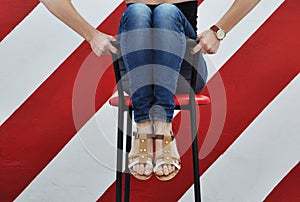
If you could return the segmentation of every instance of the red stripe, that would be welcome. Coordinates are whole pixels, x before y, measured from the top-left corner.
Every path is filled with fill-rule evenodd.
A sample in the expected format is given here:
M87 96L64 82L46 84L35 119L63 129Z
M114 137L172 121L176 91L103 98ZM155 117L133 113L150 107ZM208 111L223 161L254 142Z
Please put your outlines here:
M1 200L12 200L30 181L52 158L70 138L75 131L70 112L72 85L67 84L74 83L75 77L81 63L90 51L87 44L83 44L38 90L35 94L30 97L22 106L0 129L1 151L1 182L0 186L1 190ZM112 22L113 19L109 18L106 22L105 27L103 24L102 30L111 26L116 24L118 14L115 15L115 22ZM20 139L20 134L28 136ZM107 93L101 91L103 98ZM109 76L105 78L111 78L112 74L108 72ZM13 129L17 123L19 128ZM113 82L107 82L107 87ZM55 85L55 82L65 82L61 83ZM47 144L51 140L54 144ZM99 100L106 100L104 99L96 98ZM9 177L5 177L8 173Z
M91 54L91 49L88 43L84 42L23 104L0 128L0 141L1 145L0 150L0 201L11 201L17 197L20 193L33 179L53 158L66 144L76 133L79 128L103 105L112 94L115 83L112 68L108 69L100 83L97 83L99 75L104 67L107 63L111 64L111 60L110 56L99 58ZM122 11L125 9L124 4L121 4L98 28L111 34L116 33L119 19ZM84 83L80 83L78 89L74 89L75 84L78 80L78 72L82 70L82 65L90 67L90 72L85 78ZM82 97L82 100L76 100L75 93L79 94L88 93L93 84L98 85L96 97ZM96 99L95 105L91 111L87 111L81 103L89 99ZM86 112L76 117L76 127L74 125L73 116L72 112L76 113L81 112Z
M23 104L0 128L0 140L1 144L0 153L0 201L12 201L52 159L74 135L81 127L94 113L98 109L103 105L112 94L115 81L113 78L112 68L109 68L102 78L96 91L95 106L90 112L86 110L86 105L87 100L85 95L90 95L90 89L96 86L92 86L101 74L101 64L105 67L110 58L98 58L91 54L90 46L84 42ZM121 4L98 28L110 34L116 33L117 28L122 11L125 9L125 4ZM78 80L78 74L82 69L82 63L86 63L90 70L74 94L72 94ZM77 94L82 95L78 98L74 104L74 98ZM74 126L73 115L81 114L76 118ZM89 58L88 62L85 61Z
M285 202L299 202L300 200L299 184L300 180L300 164L298 163L288 174L284 179L282 179L280 183L276 186L265 200L265 202L272 202L276 201Z
M294 26L300 17L298 10L300 2L296 0L290 0L285 2L241 48L221 69L219 73L223 80L226 91L227 103L227 111L225 124L220 138L213 151L200 162L201 170L203 174L207 169L239 136L259 114L282 90L300 71L300 63L298 59L298 47L300 47L300 43L297 37L300 33L300 28ZM159 182L155 177L146 182L142 182L134 179L132 181L131 201L177 201L193 183L191 161L191 151L189 150L182 158L182 162L183 166L182 170L175 179L166 183ZM201 122L199 135L202 143L210 123L209 122L211 112L209 107L201 107ZM180 116L175 119L174 125L183 127L182 134L189 134L189 119L181 120ZM100 197L99 201L109 201L115 197L115 183ZM213 87L219 83L218 76L214 76L208 83L208 87ZM178 141L180 146L191 140L183 139ZM206 89L203 93L208 93ZM281 31L277 31L279 27Z
M37 0L27 0L17 1L5 0L1 0L0 15L0 43L9 33L38 5L39 1Z

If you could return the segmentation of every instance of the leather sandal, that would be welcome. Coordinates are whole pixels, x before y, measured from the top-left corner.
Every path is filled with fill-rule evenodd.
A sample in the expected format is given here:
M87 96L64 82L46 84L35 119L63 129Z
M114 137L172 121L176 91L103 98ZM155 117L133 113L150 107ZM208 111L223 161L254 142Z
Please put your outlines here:
M134 165L141 164L147 165L146 164L150 165L151 169L153 169L153 164L152 162L153 158L153 154L150 154L147 148L148 142L147 144L147 139L153 139L153 134L143 134L135 133L134 131L133 135L135 139L139 139L139 146L138 151L137 153L129 154L128 159L129 163L130 162L128 166L129 169L131 174L136 178L140 180L146 180L150 178L152 175L152 171L151 173L148 177L148 175L141 175L132 169Z
M174 155L174 152L172 152L171 143L173 140L174 142L174 136L171 132L171 134L165 135L155 135L155 139L159 139L163 140L162 145L163 149L162 150L162 154L155 156L155 160L156 164L153 170L157 179L161 180L162 181L166 181L171 179L175 177L178 173L181 168L181 159ZM157 175L156 172L157 172L159 167L165 165L171 165L175 166L175 170L167 175Z

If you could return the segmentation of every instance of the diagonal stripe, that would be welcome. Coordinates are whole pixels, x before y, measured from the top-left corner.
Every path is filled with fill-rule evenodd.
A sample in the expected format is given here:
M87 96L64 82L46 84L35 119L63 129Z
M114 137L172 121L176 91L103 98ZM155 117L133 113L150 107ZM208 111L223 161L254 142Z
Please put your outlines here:
M95 196L101 195L106 188L114 181L114 175L111 169L106 169L108 164L112 170L115 166L111 165L112 163L111 159L114 159L115 150L110 145L115 143L115 140L106 141L106 139L111 139L112 137L103 134L115 134L115 128L113 124L116 118L109 118L110 116L111 110L109 106L104 106L96 116L98 128L97 126L96 128L95 119L90 120L78 134L64 148L50 164L31 182L17 199L18 200L28 200L33 198L54 200L58 198L67 198L71 200L78 198L78 193L81 193L79 197L88 200ZM244 26L250 27L254 30L261 25L261 24L277 6L275 4L269 13L264 9L264 15L261 15L260 9L265 6L269 4L267 2L266 5L262 4L261 8L256 10L250 18L251 19L243 21ZM235 36L240 34L232 32L231 37L227 40L234 42L239 48L244 41L242 39L237 43ZM255 20L255 23L250 23L255 15L260 14L262 19L258 20ZM207 18L204 16L211 16L211 13L205 13L201 12L202 19ZM67 166L64 162L68 162L76 156L76 162L74 159L71 164ZM57 186L64 186L63 190L54 188ZM252 34L252 30L248 33L244 32L247 37ZM65 186L63 182L67 182L73 186ZM101 172L102 180L98 180L99 174ZM82 173L83 170L87 170L88 167L89 172ZM80 173L81 179L77 178L78 173ZM91 78L92 75L87 75L86 78ZM205 4L208 6L207 10L209 10L210 4ZM222 13L215 13L216 17ZM99 167L99 163L106 166ZM91 175L98 176L91 179ZM86 98L90 96L78 96ZM226 5L226 6L230 6L230 2ZM231 54L231 49L227 52ZM100 155L105 151L105 155ZM209 26L209 20L206 25ZM100 137L99 136L100 134L105 135ZM229 58L226 54L225 58ZM52 186L53 182L56 186ZM82 110L81 114L85 112ZM98 162L96 165L94 161ZM88 158L92 156L94 158Z
M297 59L297 52L296 47L300 46L299 41L294 37L286 37L282 38L282 32L275 32L279 26L287 36L297 36L300 32L300 30L294 29L293 26L300 15L296 8L300 6L298 0L289 0L284 3L273 15L222 68L219 72L225 85L227 101L227 115L225 125L218 143L211 153L206 158L201 161L201 173L204 173L207 169L233 142L248 126L255 118L292 79L300 72L300 65ZM132 201L138 201L145 200L145 197L152 201L177 201L192 183L192 176L190 164L190 151L182 157L184 167L178 177L170 182L165 186L156 180L152 179L147 182L132 181ZM207 122L210 112L208 108L202 108L201 113L201 117L206 117L201 124L204 129L207 129L209 124ZM113 184L98 201L105 201L115 197ZM210 81L208 87L218 83L217 76L214 76ZM174 124L188 124L188 119L180 123L179 117ZM288 55L282 47L288 47L292 49ZM206 134L200 131L199 136L202 137ZM291 33L298 32L295 35ZM215 134L207 134L209 136Z
M264 201L267 202L279 201L284 202L295 202L300 201L299 185L300 179L300 164L298 163L289 173L272 191L269 195Z
M300 147L299 149L300 139L299 135L300 127L298 117L300 113L300 99L299 95L300 83L300 73L296 78L276 97L238 138L226 151L221 157L217 159L211 167L201 176L202 182L203 201L211 201L220 200L233 202L248 201L263 201L270 192L286 174L290 172L299 161L300 155ZM179 201L189 201L193 196L193 190L191 187Z
M24 110L23 105L14 116L7 122L1 127L2 131L9 131L9 132L5 134L18 134L13 130L9 130L10 126L12 127L12 126L15 122L19 119L15 117L20 114L21 114L20 118L23 119L22 117L26 117L26 120L31 120L27 118L29 118L30 110L26 111L26 106ZM45 91L48 92L53 90L58 88L58 85L54 85L48 84L50 83L45 82L45 85L41 86L35 94L33 94L31 98L36 98L41 99L41 97L45 97L45 98L50 95L48 94L48 95L41 93L41 88L45 86L47 86ZM59 70L64 67L62 67L61 68L55 72L53 77L55 78L53 82L57 82L67 75L69 76L68 81L72 81L72 75L76 74L76 70L75 69L73 72L67 71L63 73ZM97 106L101 106L103 102L103 100L107 99L107 97L103 97L101 96L106 93L104 92L111 93L110 89L107 89L107 91L102 90L101 93L103 94L96 97L97 100L99 105ZM34 124L39 125L40 128L42 125L48 125L45 127L49 128L53 128L49 132L49 134L54 131L61 127L60 126L52 127L49 125L47 123L49 120L49 116L47 117L48 121L45 121L44 124L36 123ZM80 64L81 61L76 58L77 56L78 55L74 54L76 56L72 56L78 60L75 62L68 62L70 63L65 62L62 66L68 66L73 68L76 64ZM30 103L31 106L35 105L35 108L38 112L39 110L44 114L46 114L50 112L50 111L45 110L45 107ZM119 23L115 22L114 21L119 18L117 17L112 17L111 21L109 21L106 25L108 28L108 24L112 24L116 25ZM71 91L65 89L71 89L71 87L69 86L65 86L64 89L60 89L60 92L65 95L67 91ZM7 158L3 158L2 164L9 164L12 160L13 159ZM82 118L82 125L91 115L92 114L87 114L87 116ZM111 71L106 73L106 78L111 78L113 77ZM68 124L66 121L66 124L69 129L70 133L72 134L75 132L70 131L71 125L71 120ZM61 102L61 106L57 106L59 107L63 108L67 103L66 98L63 99L65 99L62 104ZM55 110L51 111L53 116L52 118L53 120L55 116L60 117L56 115L57 111ZM34 133L29 132L25 130L22 131L24 132L34 136ZM114 33L116 31L111 31L110 29L106 28L106 30L110 32L110 33ZM59 114L64 117L68 117L67 113L63 114ZM25 104L30 102L35 99L29 99ZM61 73L61 75L57 77L54 76L60 73L56 73L59 72ZM118 9L120 10L116 12L115 16L117 16L119 11L122 9ZM58 95L53 92L53 97ZM22 156L23 161L27 157ZM87 53L86 49L81 51ZM35 116L41 118L39 115L35 114ZM101 82L105 84L105 79ZM30 121L26 122L28 123L24 123L24 125L28 124ZM64 144L63 140L60 144L62 145ZM13 120L9 125L8 122L12 120ZM28 145L23 145L24 148ZM17 144L16 145L14 141L14 146L18 145ZM105 25L104 28L101 29L105 30ZM111 83L114 81L108 81ZM28 130L32 130L34 128L32 128ZM41 160L39 163L43 163ZM66 140L68 137L65 136ZM3 149L6 149L10 146L7 147ZM15 154L13 155L17 155L19 154ZM6 191L6 189L2 190ZM15 158L16 156L12 157ZM12 137L12 135L9 136ZM48 81L49 82L50 78ZM51 97L51 92L50 94ZM42 118L41 121L42 123ZM24 179L27 180L29 179Z
M115 154L116 156L116 135L111 135L116 133L116 116L117 109L106 103L85 125L60 152L26 188L17 198L15 201L26 201L30 200L47 201L55 201L63 199L67 201L76 201L79 199L82 201L96 201L111 184L114 180L115 176L114 168L116 167ZM57 189L57 187L63 187L63 189Z
M78 46L82 43L83 39L69 28L53 16L50 13L41 3L1 42L0 51L1 58L0 63L0 91L10 93L0 93L0 125L36 90ZM75 6L90 23L94 26L98 25L117 7L121 0L112 2L101 0L74 1ZM101 13L98 12L100 6L104 6Z
M12 201L28 184L49 162L63 147L69 141L76 131L73 120L72 113L72 96L74 84L78 72L83 62L91 52L89 45L85 42L55 71L51 77L42 84L37 90L0 128L1 155L0 162L0 178L1 200L7 201ZM110 17L101 24L100 29L112 34L116 32L119 17L124 7L123 3ZM107 82L106 87L96 97L97 103L95 107L97 110L111 96L114 80L104 79L99 85L103 85L103 82ZM91 72L94 72L96 76L102 65L98 63L94 63L91 68ZM82 125L95 113L95 110L89 114L85 114L82 118ZM113 78L112 68L104 74L106 78ZM89 87L88 81L82 90L88 91ZM93 60L101 62L101 58Z
M0 42L5 38L7 34L17 26L35 7L40 2L37 0L29 0L19 1L1 0L0 15L0 20L1 18L0 25Z

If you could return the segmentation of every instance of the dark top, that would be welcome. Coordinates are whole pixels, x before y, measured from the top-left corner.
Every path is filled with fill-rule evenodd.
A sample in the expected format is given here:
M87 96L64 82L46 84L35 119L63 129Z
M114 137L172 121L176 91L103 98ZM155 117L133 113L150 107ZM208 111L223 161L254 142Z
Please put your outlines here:
M197 1L187 1L189 2L185 2L174 4L185 16L192 26L194 29L196 33L197 30L197 11L198 5Z
M197 0L195 1L190 1L178 3L173 4L185 15L185 16L192 26L194 29L196 33L197 29L197 14L198 2ZM152 10L158 5L148 5L151 9ZM128 6L132 4L133 3L130 3L126 5Z

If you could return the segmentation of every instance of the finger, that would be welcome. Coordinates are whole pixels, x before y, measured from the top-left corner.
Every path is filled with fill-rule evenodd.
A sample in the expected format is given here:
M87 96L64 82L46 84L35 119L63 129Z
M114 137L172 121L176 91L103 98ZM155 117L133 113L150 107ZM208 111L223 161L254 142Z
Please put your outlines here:
M191 54L194 54L200 51L202 48L200 44L196 45L191 51Z
M204 51L208 54L215 54L217 52L212 49L209 49Z
M110 42L108 46L109 51L115 54L119 53L118 52L118 49L115 47L114 47Z
M98 56L101 56L103 54L101 49L100 48L96 46L92 46L92 49L94 53Z
M104 49L104 51L102 51L102 55L106 55L111 54L111 51L108 49Z
M203 34L199 34L198 36L197 34L197 41L199 42L203 36L201 35Z
M97 50L93 52L98 56L100 56L104 54L102 53L104 52Z
M203 54L207 54L208 53L203 47L199 52Z
M108 36L109 40L112 41L116 41L116 38L112 36Z

